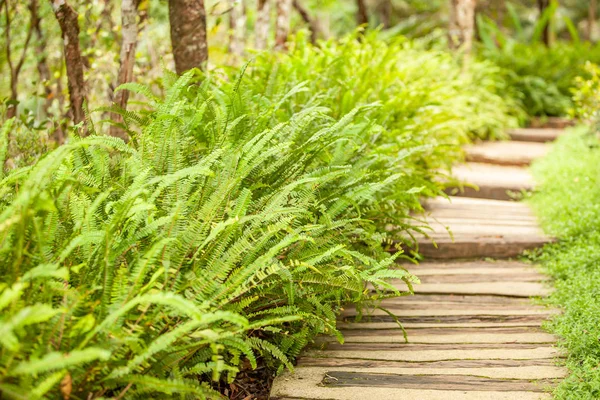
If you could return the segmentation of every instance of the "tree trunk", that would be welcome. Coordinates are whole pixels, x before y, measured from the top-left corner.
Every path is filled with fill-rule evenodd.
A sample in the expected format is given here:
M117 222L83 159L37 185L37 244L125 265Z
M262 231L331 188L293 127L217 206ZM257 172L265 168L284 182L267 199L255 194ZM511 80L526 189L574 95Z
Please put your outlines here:
M391 0L382 0L378 6L378 13L380 17L381 23L385 29L391 28L391 19L393 11L393 6Z
M356 0L357 10L356 19L357 17L357 24L360 25L368 24L369 21L368 16L368 12L365 0Z
M20 57L16 64L12 61L11 42L11 21L9 0L5 0L3 4L5 6L6 18L5 34L6 44L6 57L10 72L10 87L11 91L10 102L7 109L7 117L11 118L16 115L18 100L18 82L20 73L24 63L30 41L33 33L34 25L33 14L28 28L26 37L22 52Z
M246 7L245 0L231 0L230 23L230 36L229 51L235 56L243 56L245 48L246 26Z
M285 48L290 29L290 16L291 12L292 0L276 0L277 8L276 28L275 45L275 49L283 49Z
M129 82L133 82L133 70L135 63L135 55L137 46L138 34L138 24L137 19L139 0L122 0L121 10L122 28L122 41L120 53L120 65L117 80L117 86ZM113 103L122 109L126 110L129 96L128 90L119 90L114 94ZM128 141L128 136L124 129L117 125L112 125L109 132L111 136L119 137L124 140ZM123 122L123 118L120 114L112 113L111 117L114 122L119 124Z
M53 90L51 83L52 76L47 59L47 42L41 27L41 19L39 13L39 5L38 0L31 0L29 6L32 28L36 35L37 39L36 49L37 59L37 68L40 82L43 86L45 99L44 106L44 111L45 117L50 117L50 109L54 98L57 96L58 90ZM60 122L54 129L54 139L59 145L64 143L65 136Z
M550 25L550 21L547 21L544 26L543 31L542 38L543 42L546 46L550 46L551 40ZM540 18L542 17L545 11L549 6L550 4L550 0L537 0Z
M450 0L449 36L449 44L450 48L455 50L460 49L464 50L465 54L469 54L472 48L474 35L476 0Z
M589 7L588 17L587 32L587 37L588 41L592 42L593 40L594 33L596 28L597 8L597 0L590 0Z
M170 30L176 73L181 74L193 68L203 68L208 59L208 51L206 25L206 13L204 5L204 0L169 0L169 10Z
M255 47L260 50L266 49L267 45L270 27L271 0L257 0L257 17L255 27Z
M300 0L293 0L293 6L306 24L308 25L311 32L311 44L315 44L317 39L319 35L319 26L315 19L311 17L308 11L303 5Z
M83 105L86 100L86 93L83 69L83 61L80 50L79 43L79 36L78 13L64 0L50 0L56 17L61 30L64 46L64 54L66 66L68 87L70 98L70 106L74 123L78 124L85 121L85 117ZM86 135L88 131L84 129L81 135Z
M505 0L498 0L498 3L496 13L496 22L499 28L503 30L506 11L506 7Z

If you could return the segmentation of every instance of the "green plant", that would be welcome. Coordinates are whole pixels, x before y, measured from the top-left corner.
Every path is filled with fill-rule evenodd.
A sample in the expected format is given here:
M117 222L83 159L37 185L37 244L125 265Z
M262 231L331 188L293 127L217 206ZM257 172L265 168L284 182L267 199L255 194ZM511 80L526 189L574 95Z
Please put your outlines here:
M67 391L71 398L114 396L157 398L175 394L190 398L218 396L203 382L205 375L234 377L242 358L255 365L257 354L291 367L290 361L316 333L335 333L335 309L347 301L360 304L398 291L387 282L390 278L414 281L404 269L390 268L396 256L388 256L381 244L390 241L360 214L374 206L375 194L400 178L402 174L335 162L336 154L348 152L337 145L367 130L353 125L354 112L337 121L326 116L323 107L308 107L288 121L267 127L275 108L263 115L245 114L239 107L243 93L218 91L207 79L203 86L189 86L190 74L171 84L163 101L135 84L127 86L150 95L152 111L140 114L126 113L126 122L143 127L130 147L115 138L92 136L58 148L32 167L15 170L0 183L1 223L0 263L2 267L0 389L11 398L39 398ZM364 291L367 281L373 285L376 292ZM416 199L418 190L406 194Z
M552 7L548 8L544 17L536 24L530 38L525 34L522 27L518 24L518 16L514 16L517 33L516 38L508 37L491 19L480 17L478 21L479 34L482 39L479 48L479 57L491 61L503 69L503 79L507 82L509 96L519 98L524 108L530 116L565 116L572 107L571 96L571 89L575 83L576 78L586 74L583 67L586 61L600 62L600 46L580 42L575 32L572 32L572 42L557 41L548 47L540 39L544 24L556 10L556 2Z
M600 175L598 167L600 163L600 144L597 137L586 128L577 128L560 138L548 156L534 164L533 172L539 187L530 201L547 231L561 240L545 247L541 253L531 256L535 261L541 263L554 279L555 290L549 300L550 304L560 308L562 312L554 317L548 325L549 329L561 338L560 344L567 350L567 366L571 374L557 386L553 395L558 399L597 399L600 395L600 330L598 322L600 272L598 255L600 251L600 235L598 229L600 222Z
M573 115L578 118L592 123L596 125L600 124L600 66L588 62L585 67L588 77L577 77L575 81L576 84L573 90L573 99L575 106L573 110Z

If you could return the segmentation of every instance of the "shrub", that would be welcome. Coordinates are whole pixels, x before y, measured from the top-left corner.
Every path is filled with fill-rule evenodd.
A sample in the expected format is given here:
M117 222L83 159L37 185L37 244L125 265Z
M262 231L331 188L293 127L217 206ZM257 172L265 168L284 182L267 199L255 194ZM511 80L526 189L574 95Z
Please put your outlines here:
M351 166L335 162L336 154L349 151L339 146L367 128L354 126L351 114L335 122L318 107L309 107L272 129L264 126L268 115L249 115L236 111L235 102L221 102L225 93L207 92L220 99L205 98L201 87L188 86L190 74L175 83L164 100L153 99L153 111L144 115L127 115L144 127L131 147L114 138L91 136L58 148L33 167L14 171L0 183L2 204L0 263L4 277L1 297L2 391L13 398L40 398L49 392L56 396L59 386L78 397L126 394L130 397L180 393L196 396L215 396L200 380L205 373L234 375L241 357L255 363L255 352L290 366L290 361L316 333L336 333L334 310L345 301L361 303L379 296L364 289L365 282L398 294L386 281L391 278L414 280L404 269L389 269L394 259L381 247L388 235L374 231L373 224L360 215L371 206L376 193L403 176L395 171L378 171L369 165ZM416 198L418 190L404 194Z
M515 101L504 94L505 88L499 68L488 62L474 62L465 68L448 52L430 50L426 51L401 36L387 42L380 40L378 31L371 31L357 38L358 33L339 40L322 41L319 47L309 45L303 33L298 34L287 53L263 53L258 55L256 61L250 64L248 74L258 93L270 93L303 84L302 92L286 100L286 111L290 113L313 101L320 101L332 110L332 116L338 117L349 112L358 105L376 102L381 106L371 110L365 117L385 128L383 140L392 143L409 138L417 142L445 145L443 154L436 154L434 145L428 159L456 161L457 145L479 138L502 138L506 127L515 125L522 112Z
M587 43L567 43L559 42L554 44L549 48L541 43L528 44L507 40L499 46L483 46L480 54L482 58L492 61L504 70L504 78L511 90L511 96L520 96L524 108L530 116L563 116L567 114L572 106L571 97L571 89L577 76L586 75L583 67L587 60L600 61L600 46L591 46Z
M589 75L587 78L581 77L576 78L576 84L573 90L573 98L575 106L573 110L573 115L584 121L592 123L598 128L600 123L600 66L588 62L585 67L586 71Z

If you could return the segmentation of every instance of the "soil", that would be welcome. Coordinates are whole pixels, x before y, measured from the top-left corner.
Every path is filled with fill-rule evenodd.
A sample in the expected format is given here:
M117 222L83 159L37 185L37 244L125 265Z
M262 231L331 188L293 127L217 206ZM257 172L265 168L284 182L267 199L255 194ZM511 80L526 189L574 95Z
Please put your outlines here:
M219 391L232 400L268 400L272 383L275 376L275 371L267 366L262 359L258 359L258 368L252 369L248 363L238 374L233 382L229 384L220 384Z

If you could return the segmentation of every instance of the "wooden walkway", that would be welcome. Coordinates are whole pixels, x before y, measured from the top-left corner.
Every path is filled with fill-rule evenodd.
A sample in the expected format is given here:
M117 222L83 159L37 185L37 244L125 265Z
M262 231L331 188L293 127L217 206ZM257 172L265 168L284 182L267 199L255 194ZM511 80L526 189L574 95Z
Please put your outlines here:
M548 295L549 289L546 279L534 266L510 260L524 251L538 247L551 240L542 232L528 206L511 200L514 193L533 189L533 181L526 167L534 159L547 153L548 144L563 130L537 128L514 130L510 142L487 142L467 147L467 163L455 170L456 178L475 184L479 189L457 190L451 201L441 198L428 201L426 206L435 246L426 238L420 239L420 250L427 261L409 269L423 282L415 287L416 295L386 300L382 305L398 317L406 328L409 340L407 344L392 317L380 310L373 311L363 323L352 322L355 312L350 309L343 311L340 324L346 341L342 346L331 338L321 338L299 358L296 372L275 379L271 399L400 400L527 400L551 398L547 390L566 373L557 363L560 353L554 346L556 338L541 329L541 325L554 311L532 303L531 297ZM404 289L403 282L397 282L398 287Z

